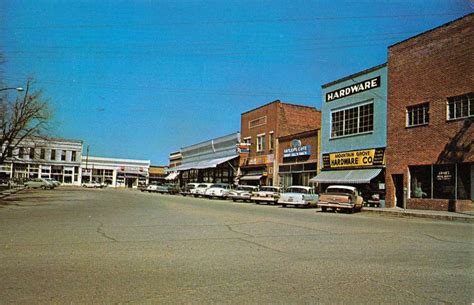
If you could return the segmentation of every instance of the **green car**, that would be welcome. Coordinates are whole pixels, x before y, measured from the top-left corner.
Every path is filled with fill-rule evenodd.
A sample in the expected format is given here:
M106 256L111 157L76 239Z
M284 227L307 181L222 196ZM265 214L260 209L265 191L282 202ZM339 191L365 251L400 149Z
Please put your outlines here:
M48 189L52 189L56 186L51 182L50 182L43 178L38 178L31 180L24 183L24 186L27 188L35 188Z

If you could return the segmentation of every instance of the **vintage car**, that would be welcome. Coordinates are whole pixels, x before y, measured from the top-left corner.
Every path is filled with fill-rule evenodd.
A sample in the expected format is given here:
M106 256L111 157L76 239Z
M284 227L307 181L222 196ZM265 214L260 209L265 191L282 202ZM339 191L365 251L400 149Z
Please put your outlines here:
M305 186L292 186L287 188L284 192L280 194L280 198L278 200L278 204L281 204L283 208L289 205L296 206L309 207L313 205L317 204L318 199L318 195L315 193L314 188Z
M180 193L183 196L192 195L191 190L195 189L200 183L196 183L192 182L194 183L188 183Z
M24 183L24 186L27 188L37 188L48 189L52 189L56 186L51 182L50 182L43 178L37 178L33 179Z
M214 184L212 183L199 183L195 188L190 191L191 195L192 195L195 197L203 196L206 193L204 192Z
M163 194L175 194L179 193L179 186L175 184L164 184L160 185L157 185L156 188L155 192L157 192Z
M271 186L262 186L259 191L253 193L253 194L250 199L254 202L258 204L263 203L271 204L275 204L277 203L279 198L280 198L280 193L282 189L281 187Z
M329 208L335 211L338 210L346 210L350 212L359 211L362 209L363 203L363 199L356 188L352 186L334 185L328 187L325 192L320 194L318 205L324 213Z
M142 188L141 189L142 192L156 192L157 190L158 185L156 184L151 184L147 186Z
M82 187L89 188L103 188L104 186L100 183L96 181L91 181L93 182L86 182L82 183Z
M211 199L214 197L221 198L226 198L230 191L231 191L232 187L230 184L224 183L216 183L206 190L203 197L207 197Z
M251 197L253 193L254 192L258 191L258 187L257 186L245 185L238 185L234 190L230 191L227 197L228 198L235 202L238 200L246 201L250 201Z
M62 184L58 181L54 179L50 178L42 178L51 183L56 187L61 185Z

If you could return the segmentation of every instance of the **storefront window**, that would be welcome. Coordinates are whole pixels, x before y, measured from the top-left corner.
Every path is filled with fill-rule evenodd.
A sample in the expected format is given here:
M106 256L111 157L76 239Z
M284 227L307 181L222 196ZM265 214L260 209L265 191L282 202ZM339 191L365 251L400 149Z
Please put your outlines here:
M457 170L457 198L460 199L469 199L473 200L473 197L471 193L471 181L472 173L471 175L473 165L471 164L459 164Z
M410 184L411 188L410 192L411 198L431 198L431 166L429 165L427 166L413 166L409 168L411 177L411 181Z
M455 165L454 164L450 165L433 165L433 198L438 199L455 199Z

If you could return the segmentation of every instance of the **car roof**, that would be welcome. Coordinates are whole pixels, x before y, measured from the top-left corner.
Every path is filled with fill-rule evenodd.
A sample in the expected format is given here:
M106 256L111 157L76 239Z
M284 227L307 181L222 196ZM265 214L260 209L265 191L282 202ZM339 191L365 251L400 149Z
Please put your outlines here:
M311 189L311 187L305 186L290 186L287 188L296 188L307 189Z
M330 186L326 189L333 188L346 189L351 190L355 190L356 188L352 186L336 185L332 185Z

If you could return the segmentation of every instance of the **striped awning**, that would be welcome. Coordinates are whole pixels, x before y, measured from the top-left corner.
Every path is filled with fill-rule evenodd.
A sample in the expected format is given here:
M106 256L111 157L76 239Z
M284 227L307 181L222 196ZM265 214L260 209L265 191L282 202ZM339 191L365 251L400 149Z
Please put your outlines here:
M379 175L382 170L381 168L376 168L374 169L362 169L344 170L324 171L314 177L310 179L310 182L317 183L324 183L359 184L368 183L374 178Z

